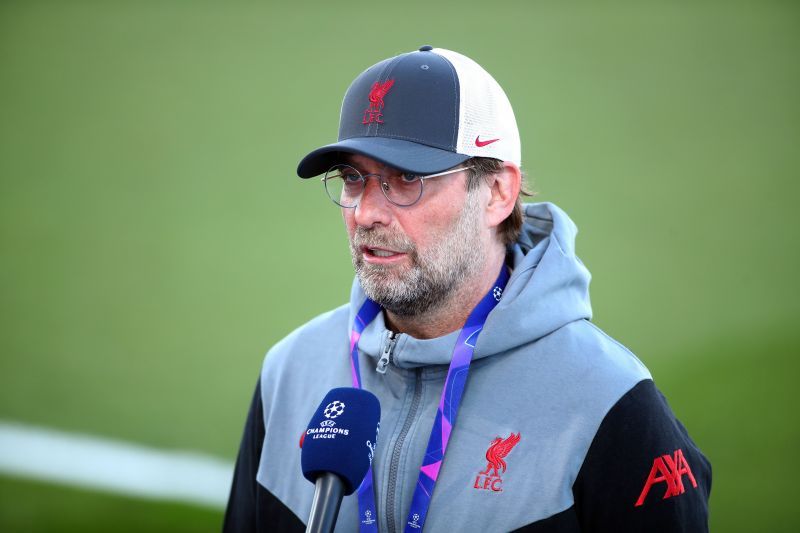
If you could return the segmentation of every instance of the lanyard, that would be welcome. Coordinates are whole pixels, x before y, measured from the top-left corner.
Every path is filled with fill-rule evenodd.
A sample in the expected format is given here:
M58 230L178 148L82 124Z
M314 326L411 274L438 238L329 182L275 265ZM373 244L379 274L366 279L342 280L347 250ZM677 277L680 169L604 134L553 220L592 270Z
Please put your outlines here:
M489 314L498 303L509 277L507 268L503 266L494 286L473 309L458 337L446 378L434 423L415 489L405 529L405 533L417 533L422 531L433 492L456 418L478 336ZM354 388L361 388L360 370L358 356L358 343L362 332L381 310L379 305L368 298L359 310L354 321L350 336L351 368ZM373 475L371 465L358 491L360 533L377 532L377 517L373 486Z

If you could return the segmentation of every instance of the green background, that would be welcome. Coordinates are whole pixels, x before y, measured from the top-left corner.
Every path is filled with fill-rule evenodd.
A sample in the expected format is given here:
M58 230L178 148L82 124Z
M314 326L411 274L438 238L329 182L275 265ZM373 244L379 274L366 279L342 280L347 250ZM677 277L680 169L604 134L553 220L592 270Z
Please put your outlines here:
M554 201L579 225L578 252L591 271L595 322L638 354L715 468L710 520L714 531L793 531L800 519L794 493L799 472L794 457L800 438L795 396L798 371L798 179L800 128L800 6L794 2L319 2L16 2L0 0L0 418L114 438L170 449L193 449L233 460L249 400L265 350L300 323L346 300L352 276L343 226L318 182L297 180L294 166L307 151L335 139L341 95L359 71L386 57L430 44L459 51L481 63L502 84L514 106L523 142L523 167L541 200ZM217 531L223 511L143 501L0 476L0 531Z

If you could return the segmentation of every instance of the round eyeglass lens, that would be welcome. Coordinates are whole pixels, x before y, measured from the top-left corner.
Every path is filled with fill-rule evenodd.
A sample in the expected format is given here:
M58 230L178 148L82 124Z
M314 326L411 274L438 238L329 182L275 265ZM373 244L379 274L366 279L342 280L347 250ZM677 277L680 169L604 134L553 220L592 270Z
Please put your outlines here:
M385 196L393 203L399 206L410 206L417 202L421 197L423 184L419 176L412 174L401 174L384 179L383 189Z
M327 171L323 180L325 185L326 192L333 202L342 207L351 208L356 206L364 190L364 179L356 169L347 165L336 165Z

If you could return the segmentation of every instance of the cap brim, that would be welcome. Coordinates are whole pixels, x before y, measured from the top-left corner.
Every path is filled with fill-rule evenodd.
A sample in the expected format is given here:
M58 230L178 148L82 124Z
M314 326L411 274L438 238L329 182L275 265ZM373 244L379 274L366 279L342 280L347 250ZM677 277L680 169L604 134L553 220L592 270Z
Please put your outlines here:
M358 137L348 139L316 149L304 157L300 162L297 169L298 176L302 178L310 178L326 172L331 166L342 162L339 154L344 153L363 155L402 171L418 174L430 174L446 170L468 160L471 156L456 153L404 140L379 137Z

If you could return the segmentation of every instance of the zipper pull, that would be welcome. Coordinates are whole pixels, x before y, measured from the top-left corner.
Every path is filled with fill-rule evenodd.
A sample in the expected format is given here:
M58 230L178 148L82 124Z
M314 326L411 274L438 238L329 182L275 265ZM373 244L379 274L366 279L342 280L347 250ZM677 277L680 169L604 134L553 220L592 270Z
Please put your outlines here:
M388 366L390 362L392 353L396 342L396 336L395 332L390 331L388 336L387 343L377 364L376 371L381 374L385 374Z

